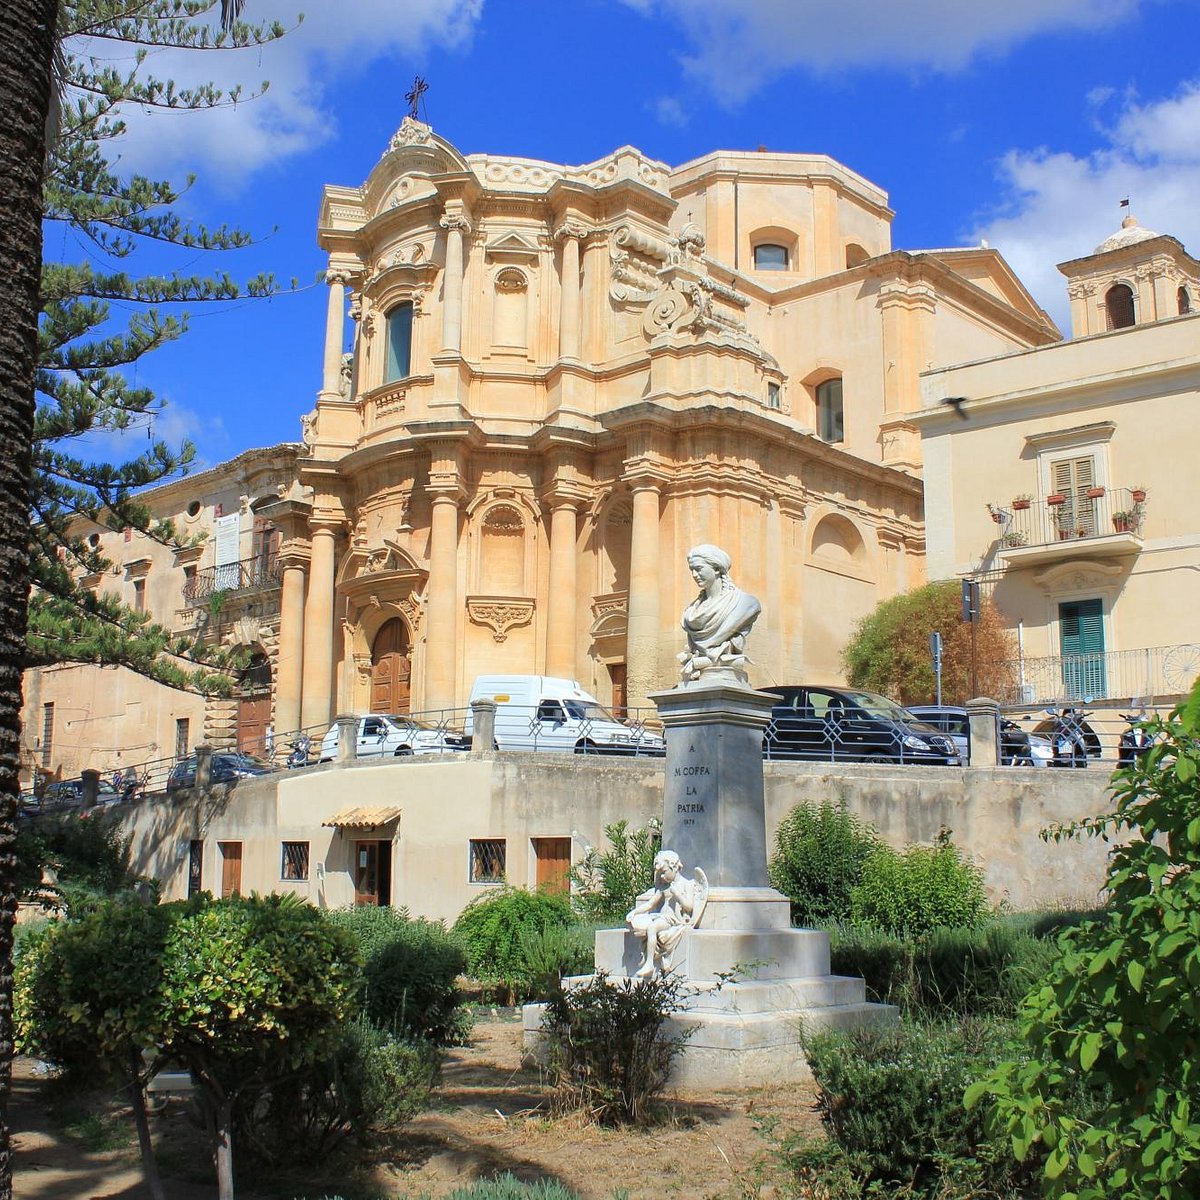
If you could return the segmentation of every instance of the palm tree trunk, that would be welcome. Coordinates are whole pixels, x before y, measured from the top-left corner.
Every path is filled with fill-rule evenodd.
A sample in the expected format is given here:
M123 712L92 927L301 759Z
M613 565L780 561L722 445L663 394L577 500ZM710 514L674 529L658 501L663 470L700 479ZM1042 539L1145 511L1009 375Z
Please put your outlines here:
M42 238L41 223L46 120L50 105L51 75L58 7L57 0L0 0L0 108L5 118L0 123L0 341L0 543L0 1200L12 1200L12 1169L8 1117L13 1045L12 996L12 951L15 910L15 846L20 738L21 690L28 584L28 506Z

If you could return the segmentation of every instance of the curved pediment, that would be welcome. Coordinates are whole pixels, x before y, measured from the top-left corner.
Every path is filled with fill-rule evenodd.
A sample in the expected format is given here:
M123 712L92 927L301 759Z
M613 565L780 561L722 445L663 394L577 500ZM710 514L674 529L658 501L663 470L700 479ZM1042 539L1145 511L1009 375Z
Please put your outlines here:
M375 215L387 208L430 197L436 193L436 189L428 180L435 176L467 173L471 170L466 160L453 145L438 135L428 125L406 116L400 127L391 139L380 160L369 176L363 188L369 214Z

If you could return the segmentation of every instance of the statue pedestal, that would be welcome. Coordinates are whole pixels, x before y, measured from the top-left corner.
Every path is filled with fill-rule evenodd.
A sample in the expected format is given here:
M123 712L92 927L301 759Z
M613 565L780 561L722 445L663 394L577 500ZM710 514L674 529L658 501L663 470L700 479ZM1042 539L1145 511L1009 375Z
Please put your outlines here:
M709 880L708 900L697 926L687 931L673 954L671 969L688 979L688 1001L667 1020L666 1036L688 1033L682 1054L677 1058L670 1082L685 1088L747 1087L809 1078L801 1037L829 1028L850 1028L897 1019L896 1008L867 1002L863 980L830 975L829 937L824 931L791 929L789 901L768 884L761 736L776 697L722 678L706 684L705 680L653 695L666 731L663 847L679 853L687 877L699 867ZM595 968L615 980L633 977L644 958L645 941L623 928L596 932ZM526 1048L536 1052L543 1006L530 1004L525 1011Z

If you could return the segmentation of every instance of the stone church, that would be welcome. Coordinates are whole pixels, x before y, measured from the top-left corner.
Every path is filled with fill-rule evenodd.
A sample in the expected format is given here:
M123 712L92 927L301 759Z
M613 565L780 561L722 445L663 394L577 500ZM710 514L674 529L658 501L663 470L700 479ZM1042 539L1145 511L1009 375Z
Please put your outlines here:
M920 419L922 372L1048 345L1061 336L997 252L987 247L894 251L886 192L826 155L720 151L673 168L626 146L595 162L572 166L487 154L463 155L425 124L406 118L361 185L326 187L316 235L328 258L328 313L321 388L297 443L261 449L149 493L151 508L207 540L174 553L131 534L94 529L115 570L98 581L173 628L249 649L252 661L233 700L209 701L156 688L122 671L60 666L27 677L25 754L29 764L67 775L180 754L201 738L261 749L269 735L326 724L335 713L461 709L478 673L540 673L571 678L620 711L677 681L678 615L695 591L684 562L690 545L714 541L732 554L734 579L764 603L751 648L753 684L839 680L841 649L857 621L879 601L926 579Z

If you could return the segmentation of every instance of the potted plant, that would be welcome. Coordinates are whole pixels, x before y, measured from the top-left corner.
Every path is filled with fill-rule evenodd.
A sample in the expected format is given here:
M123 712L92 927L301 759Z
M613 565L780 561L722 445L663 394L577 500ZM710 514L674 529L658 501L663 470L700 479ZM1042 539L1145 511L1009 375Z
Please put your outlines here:
M1020 494L1012 499L1012 508L1015 510L1025 510L1030 508L1032 497L1028 494Z
M1145 501L1147 492L1144 486L1138 485L1131 488L1131 497L1135 504L1140 504Z
M1097 499L1103 497L1105 494L1105 488L1102 486L1095 486L1088 489L1085 494L1088 499Z
M1140 504L1135 503L1131 509L1114 512L1112 517L1114 532L1139 532L1142 519L1142 510Z
M1004 547L1012 548L1025 546L1028 544L1026 534L1020 531L1010 530L1001 537L1001 542Z
M1066 503L1066 495L1062 493L1051 493L1046 498L1047 504L1054 506L1060 506Z

